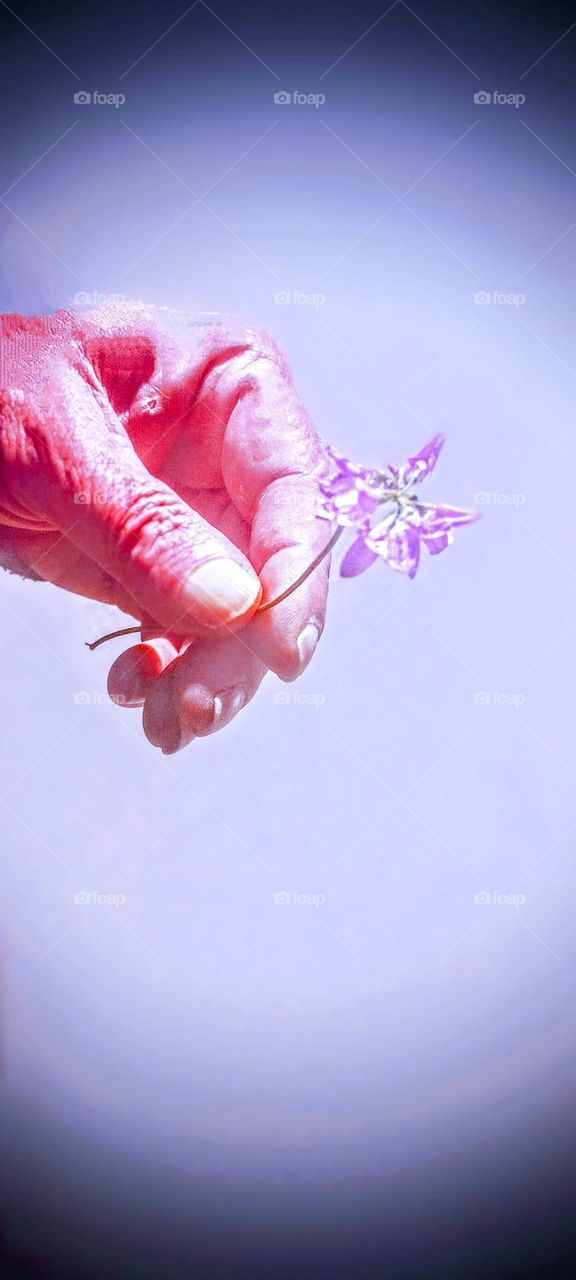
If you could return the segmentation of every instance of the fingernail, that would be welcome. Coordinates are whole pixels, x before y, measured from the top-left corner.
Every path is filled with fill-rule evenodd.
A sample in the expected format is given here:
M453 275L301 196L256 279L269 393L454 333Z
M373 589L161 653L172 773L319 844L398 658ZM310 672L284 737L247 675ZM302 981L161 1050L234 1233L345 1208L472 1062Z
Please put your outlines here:
M246 702L246 692L240 685L225 690L213 697L213 713L211 722L209 726L197 727L196 733L178 723L177 740L175 736L170 738L170 744L162 748L164 754L169 755L174 753L186 746L198 736L205 736L219 728L222 722L228 723L239 712ZM167 737L166 723L164 719L162 727L163 741ZM170 731L172 735L172 721Z
M172 661L175 652L172 645L165 637L158 637L152 642L142 643L119 655L112 665L108 677L108 692L112 700L122 705L130 707L142 706L150 689L164 667Z
M239 712L246 702L246 692L242 687L238 686L223 691L215 697L214 702L215 706L214 719L215 727L224 717L227 720L231 719Z
M131 653L123 653L115 660L108 674L107 686L109 697L119 705L129 706L142 705L145 699L145 678L142 668L142 663Z
M201 727L197 727L197 735L202 736L212 733L223 724L227 723L239 712L246 700L246 692L241 686L235 686L222 691L212 699L212 716L209 723L205 722ZM186 745L187 740L184 736L181 745Z
M135 707L143 705L145 700L145 682L140 672L126 672L116 676L114 692L109 691L109 695L112 701L121 706Z
M181 726L172 699L165 691L158 689L155 693L154 697L146 703L144 713L144 725L146 734L154 746L160 747L165 754L171 754L179 749L181 738Z
M303 630L298 637L297 642L297 647L300 660L302 666L306 666L312 658L319 639L319 631L315 624L309 623Z
M187 584L187 593L192 609L200 605L208 611L208 626L211 617L215 626L224 618L231 620L249 611L257 602L261 593L260 585L256 577L250 574L233 560L219 558L201 564L193 572Z

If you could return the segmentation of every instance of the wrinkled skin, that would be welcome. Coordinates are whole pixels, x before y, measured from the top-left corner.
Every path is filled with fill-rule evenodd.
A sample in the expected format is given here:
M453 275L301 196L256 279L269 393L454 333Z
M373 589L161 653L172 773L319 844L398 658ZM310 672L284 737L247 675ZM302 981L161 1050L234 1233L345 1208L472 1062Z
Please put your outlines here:
M194 322L178 314L135 304L80 315L62 312L46 317L3 316L0 369L0 564L7 569L119 607L139 622L165 628L165 637L130 646L113 662L108 681L110 696L125 705L143 707L143 727L150 742L170 754L200 735L222 728L255 693L269 668L285 680L295 679L309 662L324 621L328 572L326 560L287 601L260 615L254 613L262 599L270 600L291 584L327 541L329 525L316 517L317 478L324 470L320 442L294 390L286 360L267 335L225 321Z

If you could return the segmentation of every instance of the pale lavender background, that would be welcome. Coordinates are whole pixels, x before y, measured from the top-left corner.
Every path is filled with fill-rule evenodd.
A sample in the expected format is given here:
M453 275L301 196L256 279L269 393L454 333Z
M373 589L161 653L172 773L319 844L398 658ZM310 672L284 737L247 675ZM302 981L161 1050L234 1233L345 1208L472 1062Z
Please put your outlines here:
M64 28L57 51L79 74L78 81L20 27L13 44L32 85L2 163L2 239L2 309L51 311L81 290L115 293L185 310L238 312L270 330L290 354L298 386L324 437L370 463L401 458L440 428L449 440L429 493L464 506L481 500L485 519L409 584L381 568L352 583L334 578L326 633L312 667L295 687L270 679L231 729L168 760L145 743L137 716L100 703L113 648L91 655L82 645L116 622L110 610L4 575L0 595L5 731L3 770L7 1081L19 1107L37 1105L82 1133L187 1168L297 1175L389 1171L497 1136L504 1143L569 1100L574 1048L574 740L573 649L575 632L573 214L575 147L562 112L562 49L519 78L552 41L529 32L523 46L440 26L443 44L401 4L330 71L322 75L363 29L361 21L290 53L270 29L225 16L269 70L201 5L119 82L119 77L180 11L147 17L137 35L104 49ZM127 94L124 107L73 106L72 93L82 88ZM484 88L527 94L524 106L474 105L473 93ZM274 105L273 93L281 89L326 94L324 106ZM275 905L272 895L282 890L326 895L323 906ZM125 894L123 906L74 905L79 890ZM321 306L274 303L277 291L323 294ZM474 303L479 290L525 295L522 305ZM475 903L480 892L525 895L522 906ZM320 705L293 701L300 694L321 696Z

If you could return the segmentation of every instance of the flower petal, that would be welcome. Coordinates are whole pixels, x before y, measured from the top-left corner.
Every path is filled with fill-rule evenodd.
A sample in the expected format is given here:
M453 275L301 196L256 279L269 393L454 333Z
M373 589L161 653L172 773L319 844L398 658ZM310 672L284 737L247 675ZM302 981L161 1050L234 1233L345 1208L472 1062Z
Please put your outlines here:
M377 508L380 500L360 489L350 488L330 496L326 495L320 496L318 506L318 514L335 522L344 527L359 527L365 524L366 520Z
M442 434L437 434L414 455L410 456L403 472L404 483L419 483L432 473L445 440Z
M374 485L378 483L378 472L372 468L367 468L356 463L335 451L331 446L327 446L324 451L325 454L340 475L352 478L359 478L369 485Z
M368 547L384 558L390 567L413 578L417 571L420 555L420 538L417 529L405 520L389 517L365 535Z
M382 498L382 489L376 473L356 466L329 448L326 452L330 459L338 468L335 474L323 478L319 483L320 497L319 514L325 517L336 521L343 526L360 527L376 509Z
M421 534L420 540L426 547L430 555L434 555L438 554L449 546L453 540L453 536L448 532L440 532L433 534Z
M340 565L340 576L347 578L357 576L367 570L378 558L378 554L367 546L363 536L359 536L349 547Z
M387 549L387 539L391 528L397 518L397 514L393 513L384 517L384 519L362 532L368 547L378 555L385 556Z
M422 530L434 534L441 531L448 531L453 528L469 524L479 519L480 513L476 511L464 510L440 504L424 514L422 522Z

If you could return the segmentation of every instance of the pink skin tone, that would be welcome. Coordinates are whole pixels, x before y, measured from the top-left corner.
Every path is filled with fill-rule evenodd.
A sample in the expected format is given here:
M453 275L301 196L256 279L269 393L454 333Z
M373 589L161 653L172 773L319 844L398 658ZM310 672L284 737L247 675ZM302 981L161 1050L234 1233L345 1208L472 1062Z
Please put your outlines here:
M194 739L224 727L252 697L269 668L284 680L293 680L307 667L324 624L328 578L327 559L288 600L259 615L256 608L288 588L325 545L330 526L316 516L317 480L324 468L320 442L295 391L285 358L267 335L231 322L196 324L182 315L129 304L83 315L60 312L48 317L1 317L0 402L0 564L7 569L116 606L143 624L165 630L165 637L130 646L113 662L108 679L109 695L124 706L143 707L143 728L150 742L170 755Z

